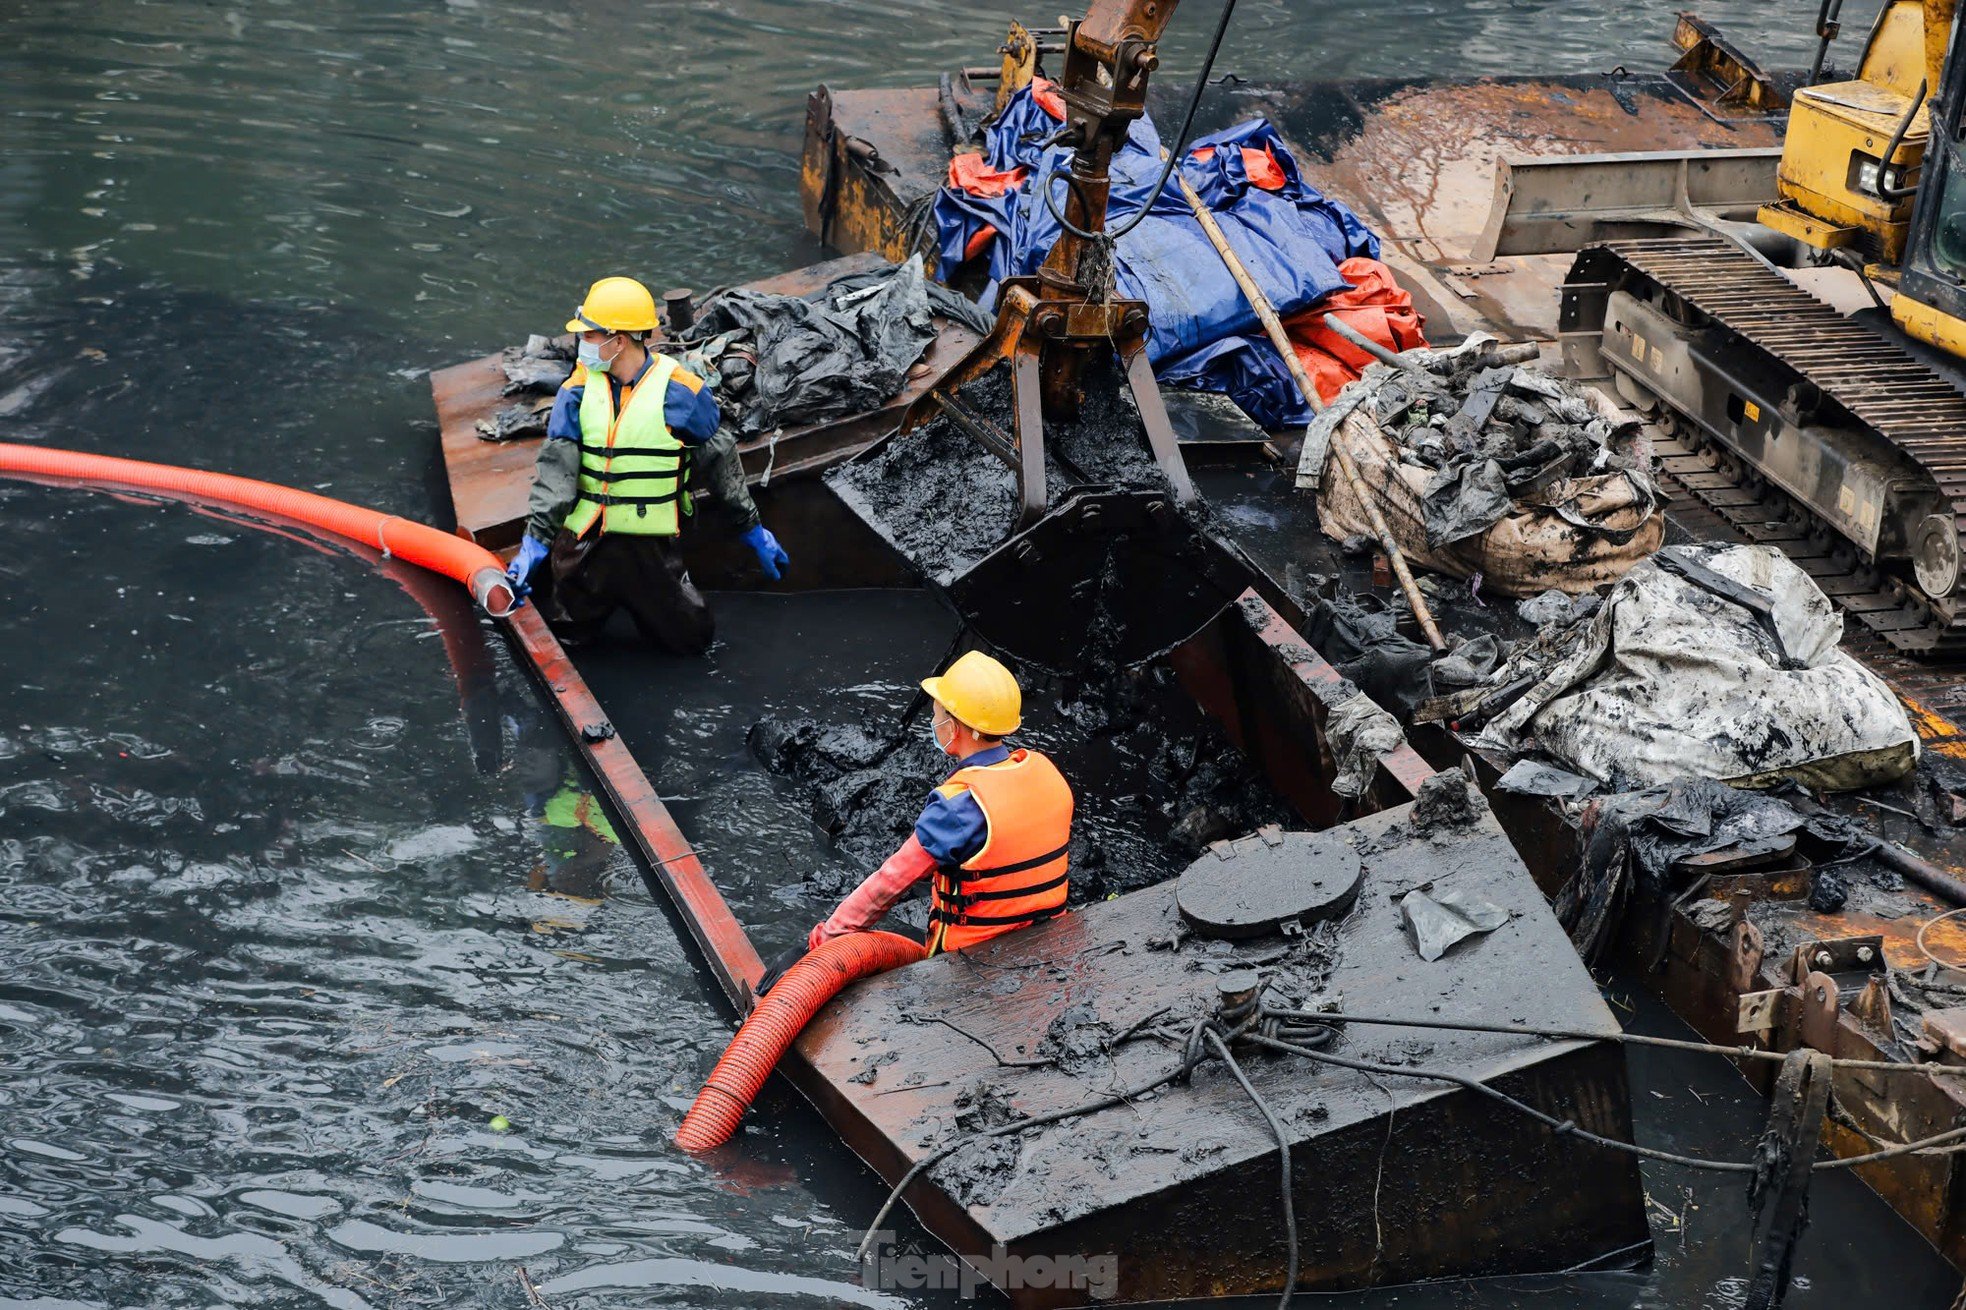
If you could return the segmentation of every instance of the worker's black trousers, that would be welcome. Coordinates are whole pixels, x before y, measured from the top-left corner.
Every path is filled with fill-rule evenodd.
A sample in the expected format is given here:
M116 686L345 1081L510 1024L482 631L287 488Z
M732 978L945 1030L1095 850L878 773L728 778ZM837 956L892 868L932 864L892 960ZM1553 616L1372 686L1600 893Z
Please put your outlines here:
M562 640L575 647L596 640L617 608L625 608L645 639L668 653L702 655L714 638L714 620L705 600L690 579L676 537L595 533L582 539L562 529L552 543L549 559L551 591L541 602L543 614Z

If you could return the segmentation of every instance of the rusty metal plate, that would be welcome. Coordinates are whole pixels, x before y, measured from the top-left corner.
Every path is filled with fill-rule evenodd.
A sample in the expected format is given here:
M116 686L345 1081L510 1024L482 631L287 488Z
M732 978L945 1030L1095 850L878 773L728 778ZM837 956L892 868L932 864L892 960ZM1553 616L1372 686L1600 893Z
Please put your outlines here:
M1923 1032L1956 1061L1966 1061L1966 1007L1927 1011L1922 1017Z
M1736 1032L1741 1034L1767 1032L1776 1026L1780 1004L1785 989L1778 988L1741 994L1737 1000Z
M1249 837L1217 843L1179 875L1176 896L1182 917L1205 936L1240 938L1303 927L1342 915L1355 902L1363 876L1362 863L1354 848L1339 834L1328 832L1285 832L1269 828Z
M1853 973L1868 973L1883 967L1883 937L1879 933L1805 942L1797 947L1793 959L1793 977L1799 981L1812 971L1830 975Z
M1800 1035L1802 1044L1829 1055L1835 1055L1839 1046L1837 1020L1840 1007L1840 992L1836 981L1827 974L1812 971L1802 980L1800 1000Z
M1736 993L1746 992L1756 984L1763 958L1763 938L1759 929L1752 923L1744 919L1738 922L1734 931L1728 963L1727 986Z

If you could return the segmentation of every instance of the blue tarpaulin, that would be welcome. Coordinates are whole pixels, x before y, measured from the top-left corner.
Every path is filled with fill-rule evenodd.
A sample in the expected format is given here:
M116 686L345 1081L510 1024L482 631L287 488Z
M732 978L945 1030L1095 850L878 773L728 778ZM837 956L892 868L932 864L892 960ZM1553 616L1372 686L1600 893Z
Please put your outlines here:
M1172 180L1145 219L1116 243L1116 293L1147 302L1150 313L1148 354L1163 382L1227 392L1261 424L1275 426L1308 421L1308 412L1281 359L1262 334L1259 321ZM1268 121L1257 118L1194 141L1181 172L1215 215L1225 237L1280 315L1289 316L1348 286L1337 266L1351 256L1378 257L1379 241L1351 211L1305 183L1290 152ZM941 278L952 276L970 242L986 224L999 232L987 250L989 285L982 302L990 306L1001 279L1035 273L1061 230L1039 190L1047 178L1062 212L1068 183L1070 148L1044 144L1060 127L1027 87L1016 93L985 133L984 161L999 172L1022 166L1030 172L1023 185L992 198L945 186L936 202ZM1108 227L1117 226L1138 211L1162 169L1160 137L1149 118L1132 123L1126 142L1112 160ZM1242 151L1268 152L1282 174L1283 186L1269 191L1251 183Z
M1226 394L1255 422L1266 429L1297 428L1309 424L1313 416L1287 365L1265 334L1258 332L1226 337L1205 345L1157 368L1156 375L1163 386Z

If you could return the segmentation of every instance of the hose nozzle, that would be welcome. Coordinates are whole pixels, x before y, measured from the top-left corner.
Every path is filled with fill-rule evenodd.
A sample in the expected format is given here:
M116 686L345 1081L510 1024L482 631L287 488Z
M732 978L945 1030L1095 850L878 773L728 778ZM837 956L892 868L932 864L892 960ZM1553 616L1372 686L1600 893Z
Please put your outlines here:
M495 568L484 568L472 575L470 589L475 602L494 618L508 617L514 610L517 600L511 581L503 571Z

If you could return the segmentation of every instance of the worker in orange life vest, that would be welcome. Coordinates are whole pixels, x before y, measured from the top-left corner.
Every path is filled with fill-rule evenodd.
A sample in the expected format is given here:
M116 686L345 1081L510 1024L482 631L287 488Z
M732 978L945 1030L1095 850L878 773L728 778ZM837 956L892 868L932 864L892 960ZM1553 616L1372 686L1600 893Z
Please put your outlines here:
M896 901L923 878L932 878L930 919L926 943L930 954L962 949L1062 913L1068 893L1068 851L1074 800L1069 784L1048 758L1033 749L1008 747L1003 741L1021 723L1021 693L1014 676L1001 662L974 650L957 659L944 674L921 682L934 705L931 729L938 747L960 760L960 767L932 793L909 839L814 929L802 946L776 959L756 990L761 994L807 951L832 938L873 927Z

